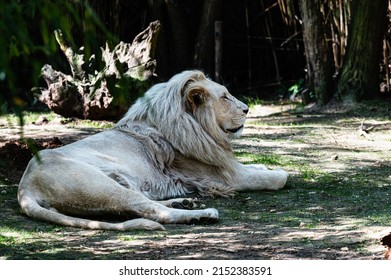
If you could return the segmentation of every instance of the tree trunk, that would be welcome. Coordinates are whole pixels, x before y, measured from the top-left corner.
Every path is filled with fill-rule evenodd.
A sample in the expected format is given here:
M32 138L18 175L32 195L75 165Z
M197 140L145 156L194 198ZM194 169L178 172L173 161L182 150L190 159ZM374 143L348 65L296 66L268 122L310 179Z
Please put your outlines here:
M214 72L214 22L220 18L220 13L222 9L222 0L215 0L213 1L204 1L201 14L200 25L197 38L194 49L194 54L193 59L194 67L198 69L202 69L207 74L212 76Z
M358 101L376 96L379 91L379 81L380 69L379 64L381 59L382 41L386 29L388 0L377 0L375 1L352 1L351 6L352 19L350 24L348 42L345 61L342 70L341 76L339 81L337 94L339 98L348 103Z
M150 24L148 28L136 36L131 44L121 42L111 51L106 43L105 49L101 48L102 52L102 59L106 66L101 70L93 69L95 55L91 56L87 62L84 58L83 48L75 52L70 48L59 30L55 31L57 41L65 55L71 68L71 76L55 70L49 65L44 65L40 72L47 84L48 88L33 89L38 94L38 99L56 113L66 117L75 117L91 119L119 119L127 110L133 101L140 96L149 85L149 81L154 75L157 61L153 59L158 34L160 29L160 23L156 21Z
M179 1L171 0L165 0L166 5L169 18L170 27L172 38L172 45L174 56L174 60L175 64L174 71L177 72L184 70L189 67L188 66L190 56L189 35L186 15L184 10Z
M299 0L299 5L301 13L304 45L307 64L307 85L310 91L314 92L319 105L325 105L332 97L333 92L332 89L332 64L330 53L325 35L326 34L322 15L320 9L320 4L319 0Z
M172 40L170 40L170 30L167 15L165 0L148 0L149 13L151 18L155 20L159 20L161 24L161 29L155 55L158 62L156 70L160 79L167 80L175 73L173 65L175 64L174 56L171 51L172 47Z

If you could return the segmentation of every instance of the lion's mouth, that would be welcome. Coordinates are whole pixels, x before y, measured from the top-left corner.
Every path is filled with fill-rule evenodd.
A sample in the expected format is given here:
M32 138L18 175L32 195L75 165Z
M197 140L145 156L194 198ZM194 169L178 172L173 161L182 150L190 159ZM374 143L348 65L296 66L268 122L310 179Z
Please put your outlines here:
M242 129L244 126L242 125L237 128L230 129L226 129L226 132L229 132L234 134L235 133Z

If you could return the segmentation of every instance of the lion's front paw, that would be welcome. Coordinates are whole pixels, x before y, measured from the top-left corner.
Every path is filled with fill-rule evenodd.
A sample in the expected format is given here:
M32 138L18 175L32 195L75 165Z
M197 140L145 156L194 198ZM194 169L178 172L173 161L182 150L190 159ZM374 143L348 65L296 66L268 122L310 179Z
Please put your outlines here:
M219 219L219 215L217 210L213 208L206 208L208 209L200 210L194 210L189 213L187 213L191 215L191 217L188 221L189 223L194 224L195 224L216 223Z
M287 179L289 177L289 173L284 170L280 168L276 168L275 171L280 172L281 176L285 177Z
M278 189L280 189L284 187L285 186L289 176L289 173L282 169L278 168L274 170L279 173L279 185Z
M218 220L219 218L219 214L217 210L218 209L212 208L208 208L203 211L206 212L207 216L207 218L214 219L214 220Z

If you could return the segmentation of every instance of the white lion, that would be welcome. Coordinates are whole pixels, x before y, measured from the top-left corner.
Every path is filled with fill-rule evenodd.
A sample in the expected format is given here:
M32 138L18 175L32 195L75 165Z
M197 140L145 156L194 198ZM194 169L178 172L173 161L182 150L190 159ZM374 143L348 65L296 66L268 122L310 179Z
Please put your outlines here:
M128 113L113 128L60 148L42 151L30 161L20 183L18 191L18 201L24 212L30 217L62 225L91 229L123 230L136 229L163 229L162 223L187 223L203 219L218 220L218 211L212 208L204 209L180 209L192 204L190 199L181 198L193 193L203 196L226 196L238 191L255 190L275 190L283 188L289 175L283 170L269 170L261 165L243 165L235 160L229 140L231 136L237 137L241 134L248 110L247 106L229 94L226 88L208 79L199 71L185 71L176 75L167 82L155 85L129 109ZM123 222L107 222L95 220L95 216L113 214L131 218Z

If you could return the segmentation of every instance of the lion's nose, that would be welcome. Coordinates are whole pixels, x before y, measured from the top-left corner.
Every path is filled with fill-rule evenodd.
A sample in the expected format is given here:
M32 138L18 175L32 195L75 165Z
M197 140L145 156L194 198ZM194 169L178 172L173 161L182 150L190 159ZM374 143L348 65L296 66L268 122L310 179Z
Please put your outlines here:
M246 114L249 112L249 109L247 108L242 111Z

